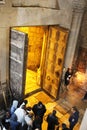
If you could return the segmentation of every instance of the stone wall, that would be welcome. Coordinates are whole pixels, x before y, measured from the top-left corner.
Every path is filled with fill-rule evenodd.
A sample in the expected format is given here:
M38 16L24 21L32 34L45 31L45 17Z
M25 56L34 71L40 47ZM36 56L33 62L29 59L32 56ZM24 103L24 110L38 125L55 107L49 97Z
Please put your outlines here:
M70 28L72 17L72 16L69 11L67 12L63 11L61 8L59 11L57 7L56 9L56 0L55 1L51 0L47 1L48 0L44 1L44 0L42 2L39 0L36 2L37 1L32 1L34 2L33 6L31 0L26 0L28 1L24 2L26 6L28 3L29 7L24 7L20 6L22 7L16 6L18 7L13 6L13 4L16 5L22 3L22 0L17 1L17 0L12 1L10 0L8 1L6 0L4 5L0 4L0 38L0 67L1 77L1 81L4 82L9 79L8 74L9 76L9 43L10 31L10 27L17 26L21 26L44 25L53 25L57 24L63 26L61 27ZM44 7L41 7L43 4L44 2ZM39 5L40 7L38 7L38 3Z
M25 0L18 0L20 1L16 0L13 0L12 3L13 6L16 7L20 7L18 6L25 7L41 7L50 8L54 8L55 10L56 6L56 0L40 0L42 1L38 0L29 0L23 1Z
M85 11L83 18L82 24L80 32L78 39L78 45L79 45L76 51L79 52L76 54L78 55L74 57L78 57L76 58L75 67L77 71L82 71L80 72L86 73L87 71L87 11Z
M80 37L81 28L84 28L82 27L83 25L85 29L84 23L82 26L82 21L84 21L84 16L83 18L86 6L86 4L87 4L85 0L73 0L72 2L73 12L73 16L70 32L69 39L67 49L65 61L65 68L72 67L73 69L77 69L75 66L77 61L78 53L78 51L81 44L83 47L83 44L81 36ZM85 38L87 37L85 36L87 35L83 34ZM80 42L77 42L78 41Z
M85 11L83 18L81 29L79 39L80 46L83 48L87 48L87 11Z

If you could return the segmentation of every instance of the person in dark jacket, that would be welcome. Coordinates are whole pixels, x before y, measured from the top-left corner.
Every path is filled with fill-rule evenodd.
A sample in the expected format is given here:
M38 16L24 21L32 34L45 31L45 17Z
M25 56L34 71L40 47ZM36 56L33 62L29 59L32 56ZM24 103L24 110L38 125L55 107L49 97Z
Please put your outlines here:
M41 123L42 125L44 113L46 112L46 108L44 104L40 101L32 107L32 111L34 112L35 117L38 116L41 118Z
M71 114L69 118L70 128L69 126L70 130L73 130L74 126L77 124L79 117L79 112L75 106L71 108Z
M40 117L38 116L36 116L33 122L33 129L31 130L37 130L35 129L41 130L41 125L42 121Z
M3 116L1 123L2 121L2 124L6 129L7 130L11 129L10 128L10 120L11 114L10 116L10 111L6 111L6 113L4 117Z
M64 79L65 81L65 86L69 85L70 81L70 79L72 76L72 69L70 68L69 67L65 73Z
M62 123L62 130L70 130L66 125L65 123Z
M55 130L55 126L59 124L58 119L58 117L56 115L56 110L53 110L52 113L47 116L47 120L48 124L47 130Z
M82 99L83 101L87 100L87 91Z
M17 117L15 113L13 113L10 119L10 129L13 130L18 130L20 124L17 120Z

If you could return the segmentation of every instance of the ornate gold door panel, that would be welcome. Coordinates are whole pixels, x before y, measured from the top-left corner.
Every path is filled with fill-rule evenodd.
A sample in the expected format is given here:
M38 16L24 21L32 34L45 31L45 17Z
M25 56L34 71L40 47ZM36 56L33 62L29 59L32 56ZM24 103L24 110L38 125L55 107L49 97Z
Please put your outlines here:
M19 97L23 96L24 87L25 79L25 72L24 70L26 66L27 45L28 41L27 43L28 39L27 34L25 34L25 33L14 30L11 30L11 34L10 49L10 85L12 93L15 98L21 98Z
M44 80L43 85L43 89L47 91L49 94L55 98L57 98L58 97L59 87L62 71L64 61L65 51L67 43L68 34L68 30L62 28L57 26L51 26L49 29L49 35L47 49L46 54L47 52L46 56L46 60L44 69L44 73L43 80Z

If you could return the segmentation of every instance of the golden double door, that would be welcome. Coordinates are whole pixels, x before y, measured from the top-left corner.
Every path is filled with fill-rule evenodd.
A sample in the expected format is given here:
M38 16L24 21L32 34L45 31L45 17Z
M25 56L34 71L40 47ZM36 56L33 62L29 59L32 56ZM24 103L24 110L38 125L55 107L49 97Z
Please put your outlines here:
M42 48L40 67L40 85L42 89L55 98L59 97L58 96L59 91L62 72L64 61L65 56L65 52L67 44L68 34L68 30L66 29L64 29L58 26L49 26L45 28L44 33L45 37L44 38L43 50ZM12 29L11 32L10 49L10 86L14 97L18 97L24 96L26 74L26 70L25 70L27 59L28 41L28 37L26 33L21 32Z

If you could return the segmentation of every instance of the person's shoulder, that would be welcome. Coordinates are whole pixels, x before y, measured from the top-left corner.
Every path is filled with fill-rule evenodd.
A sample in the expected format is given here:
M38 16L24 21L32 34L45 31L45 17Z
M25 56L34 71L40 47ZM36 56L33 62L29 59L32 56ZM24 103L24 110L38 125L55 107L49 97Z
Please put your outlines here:
M43 108L47 109L46 108L44 104L43 105L42 103Z
M32 110L37 109L37 104L34 104L32 108Z
M20 113L21 112L21 108L20 107L16 109L14 113Z

